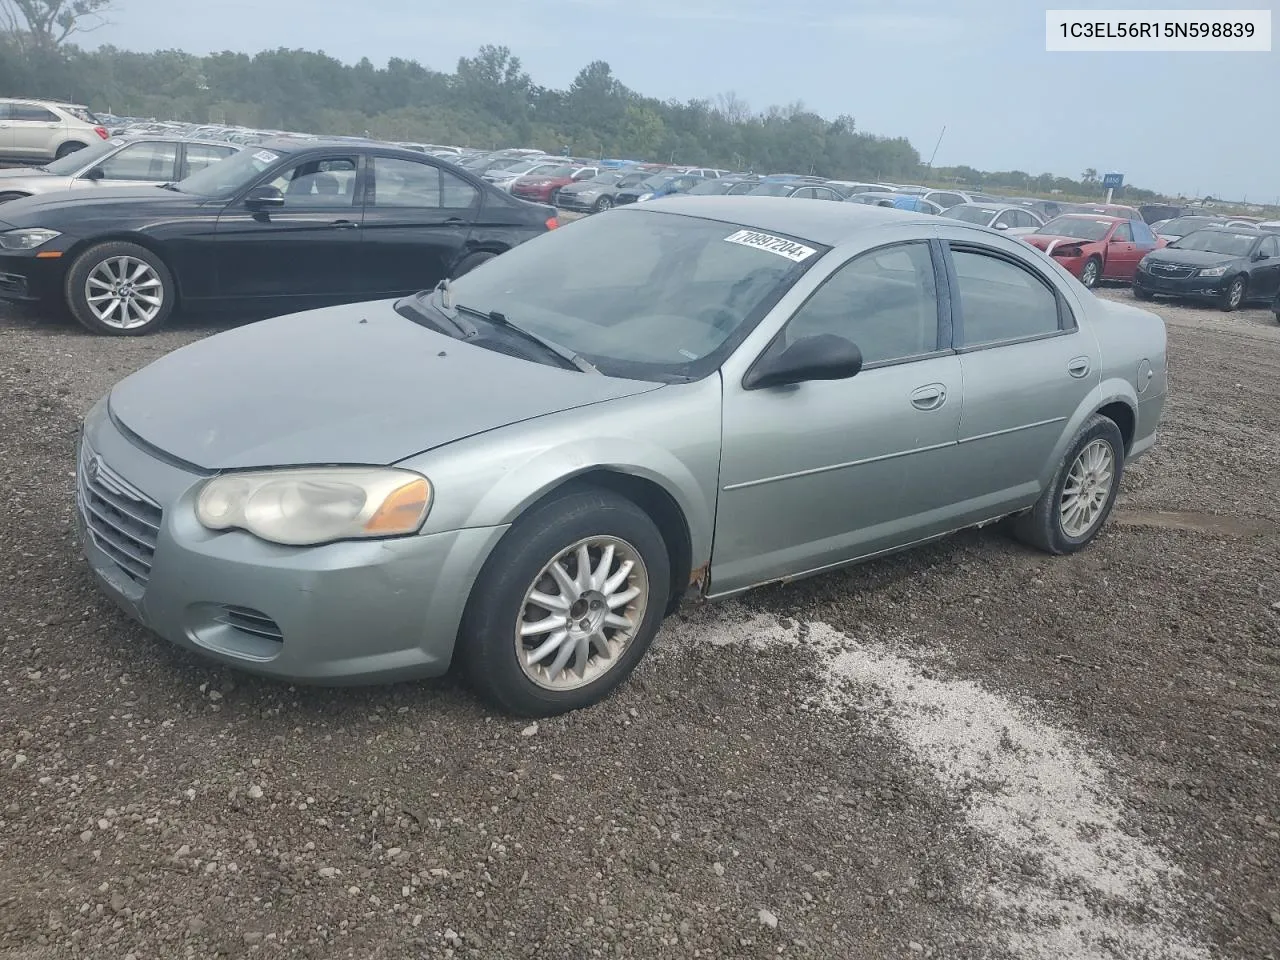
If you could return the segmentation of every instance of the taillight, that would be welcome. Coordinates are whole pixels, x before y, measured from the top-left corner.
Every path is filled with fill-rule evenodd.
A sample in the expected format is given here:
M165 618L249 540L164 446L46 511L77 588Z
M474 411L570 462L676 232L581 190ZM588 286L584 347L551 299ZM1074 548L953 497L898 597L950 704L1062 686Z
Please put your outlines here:
M557 217L553 216L546 220L545 225L547 230L555 230L559 225Z
M96 126L93 131L101 138L105 140L109 138L109 132L104 127L100 126Z

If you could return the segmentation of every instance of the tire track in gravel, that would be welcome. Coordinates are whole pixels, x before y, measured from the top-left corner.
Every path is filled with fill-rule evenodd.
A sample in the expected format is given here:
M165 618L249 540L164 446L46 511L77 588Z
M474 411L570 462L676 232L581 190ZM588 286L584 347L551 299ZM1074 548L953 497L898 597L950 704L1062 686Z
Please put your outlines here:
M802 649L816 658L823 681L815 703L838 717L853 712L879 715L928 778L961 805L964 826L996 851L984 868L960 880L971 903L980 904L989 924L990 946L1027 960L1207 960L1211 956L1186 929L1192 912L1178 890L1183 873L1157 844L1126 833L1121 826L1126 812L1110 781L1107 756L1079 736L1060 730L1039 716L1034 704L994 692L971 680L946 677L935 665L921 666L882 643L857 641L821 622L785 623L770 614L753 614L734 602L702 612L695 636L711 646L755 650ZM654 653L667 657L677 641L664 634Z

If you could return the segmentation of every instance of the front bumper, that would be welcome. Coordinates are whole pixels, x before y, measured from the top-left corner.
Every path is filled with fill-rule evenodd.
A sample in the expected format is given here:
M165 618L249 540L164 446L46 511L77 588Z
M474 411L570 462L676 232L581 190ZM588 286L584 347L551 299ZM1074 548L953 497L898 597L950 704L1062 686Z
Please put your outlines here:
M1227 276L1215 277L1204 277L1194 274L1188 277L1169 277L1141 268L1135 274L1134 284L1135 290L1145 293L1193 299L1216 299L1222 296L1231 277Z
M589 211L593 209L595 204L599 199L600 195L593 195L585 199L576 193L567 193L562 190L556 197L556 206L563 209L575 211Z
M37 258L33 253L0 254L0 300L31 303L52 302L61 298L67 266L65 257L51 258Z
M388 682L443 674L448 668L466 600L482 563L506 528L474 528L377 541L354 541L304 548L276 546L239 531L217 533L201 527L194 517L194 501L204 477L154 457L125 436L108 417L104 400L88 414L78 456L76 519L83 551L99 587L129 615L172 643L248 671L294 682L333 684Z

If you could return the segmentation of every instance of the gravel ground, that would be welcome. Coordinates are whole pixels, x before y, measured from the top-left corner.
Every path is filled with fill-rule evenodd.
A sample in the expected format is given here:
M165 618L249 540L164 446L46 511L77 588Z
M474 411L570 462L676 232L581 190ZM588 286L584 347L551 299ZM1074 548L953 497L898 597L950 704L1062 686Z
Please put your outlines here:
M399 958L775 957L1274 958L1280 956L1280 757L1275 688L1280 672L1280 412L1280 329L1261 309L1230 314L1158 303L1169 324L1173 392L1159 446L1127 474L1116 520L1088 552L1054 560L1018 547L995 530L966 533L925 549L715 606L688 603L630 684L602 707L531 726L491 715L452 681L367 689L298 689L234 673L177 651L127 621L90 585L72 538L72 448L79 415L121 375L218 328L190 322L143 340L110 340L0 312L0 497L0 958L148 958L236 956Z

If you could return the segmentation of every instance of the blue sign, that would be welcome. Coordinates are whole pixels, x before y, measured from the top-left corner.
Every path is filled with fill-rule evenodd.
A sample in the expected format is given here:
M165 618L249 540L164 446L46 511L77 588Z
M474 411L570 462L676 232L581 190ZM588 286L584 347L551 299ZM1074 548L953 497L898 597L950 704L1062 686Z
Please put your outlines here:
M1105 189L1120 189L1123 185L1123 173L1108 173L1104 175L1102 184Z

